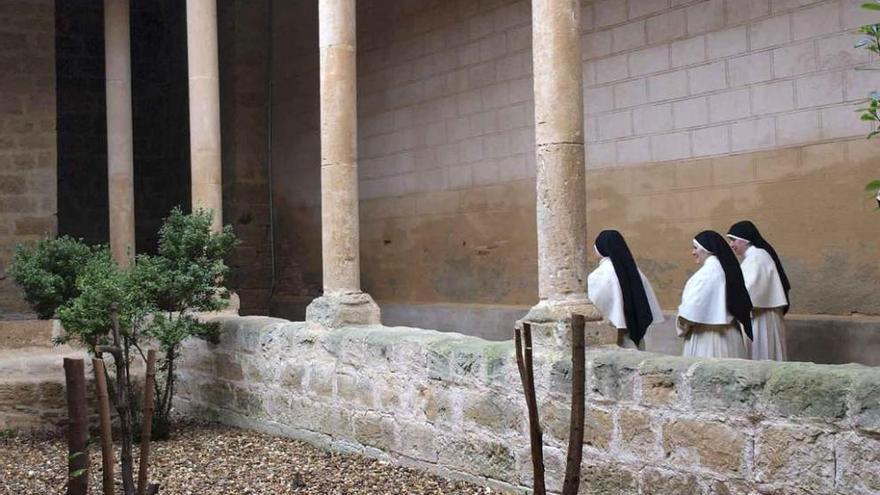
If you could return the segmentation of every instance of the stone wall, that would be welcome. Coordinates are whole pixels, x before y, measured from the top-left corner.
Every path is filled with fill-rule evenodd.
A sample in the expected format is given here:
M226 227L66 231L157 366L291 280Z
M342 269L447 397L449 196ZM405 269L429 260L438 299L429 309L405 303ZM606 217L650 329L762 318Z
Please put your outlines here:
M224 223L233 225L240 242L228 261L234 271L232 283L240 298L242 314L268 314L273 275L269 181L268 119L270 92L269 68L270 30L270 2L230 1L218 3L221 107L223 197Z
M18 1L2 0L0 4L0 91L0 314L15 317L29 310L6 272L15 244L56 233L56 153L54 5L51 0Z
M273 207L276 213L275 222L277 285L272 302L272 314L283 314L294 319L304 319L306 304L322 293L321 265L320 164L319 109L318 7L316 2L287 2L273 0L272 35L272 135L271 144ZM359 8L365 3L358 2Z
M262 317L223 318L219 345L191 341L182 354L179 407L232 424L303 439L326 448L354 452L508 490L521 489L531 484L526 414L511 342L490 342L471 337L409 328L367 327L329 331L314 325ZM587 408L582 493L625 494L648 493L730 494L769 493L866 494L880 492L880 371L867 367L674 358L632 351L592 349L587 356ZM544 352L539 344L536 359L536 381L545 436L544 450L550 488L559 491L565 462L568 428L570 364L562 353Z
M752 217L781 253L793 283L793 312L811 314L880 314L877 292L879 246L870 235L878 217L861 187L876 175L872 162L877 143L862 140L867 128L852 110L870 89L880 86L876 71L861 71L871 59L851 46L858 38L853 28L873 18L859 9L860 0L782 1L708 0L584 0L582 14L587 132L588 239L604 228L620 228L628 238L643 270L654 283L664 308L675 310L683 283L694 269L688 256L690 237L704 228L726 230L733 221ZM381 305L406 305L430 318L436 303L483 305L486 324L514 306L530 306L537 300L530 6L526 0L358 2L359 126L362 284ZM274 187L281 281L272 313L302 319L302 308L321 288L318 148L316 6L275 2L275 72L279 90L273 103Z

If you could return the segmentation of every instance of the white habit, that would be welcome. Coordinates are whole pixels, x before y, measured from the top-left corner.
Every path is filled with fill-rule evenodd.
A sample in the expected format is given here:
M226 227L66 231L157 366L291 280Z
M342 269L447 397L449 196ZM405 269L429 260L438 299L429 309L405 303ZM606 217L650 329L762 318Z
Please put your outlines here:
M741 330L727 309L726 296L726 281L725 274L720 262L714 255L710 255L704 262L702 267L688 280L684 289L676 323L677 334L685 339L683 355L697 357L748 358Z
M630 339L625 318L622 290L610 257L603 257L597 268L589 274L587 283L588 297L608 321L618 329L618 343L620 347L645 350L645 339L642 339L638 346ZM653 318L652 325L665 321L663 314L652 287L648 280L639 269L639 274L643 284Z
M747 288L754 307L752 321L753 340L751 346L751 358L757 360L786 361L784 310L788 303L784 289L774 260L766 250L750 245L745 251L741 267Z

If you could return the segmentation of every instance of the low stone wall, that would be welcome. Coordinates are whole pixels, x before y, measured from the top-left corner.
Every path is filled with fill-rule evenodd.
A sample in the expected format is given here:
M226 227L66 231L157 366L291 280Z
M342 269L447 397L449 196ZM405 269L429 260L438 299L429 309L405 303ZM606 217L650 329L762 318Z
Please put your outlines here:
M880 316L843 316L790 314L786 314L788 360L832 364L858 363L870 366L880 366L880 353L875 351L880 348ZM524 317L530 307L503 305L438 303L410 304L378 301L382 312L382 322L390 326L408 326L433 329L446 332L456 332L496 341L510 340L514 322ZM677 334L674 325L676 313L672 311L665 311L666 321L651 327L646 335L646 348L649 352L668 355L681 355L684 342ZM276 316L289 319L302 319L309 299L301 302L302 311L278 311Z
M233 424L303 439L323 447L360 453L516 492L532 484L525 407L511 343L409 328L370 327L328 330L315 325L262 317L221 318L223 331L219 345L190 341L182 356L179 407ZM778 364L737 360L688 359L621 350L593 349L587 353L587 410L582 493L621 494L735 494L760 493L867 494L880 492L880 370L857 365L832 366L797 363ZM550 489L559 491L564 468L568 427L570 364L565 355L540 350L536 358L536 381L544 429L545 453Z

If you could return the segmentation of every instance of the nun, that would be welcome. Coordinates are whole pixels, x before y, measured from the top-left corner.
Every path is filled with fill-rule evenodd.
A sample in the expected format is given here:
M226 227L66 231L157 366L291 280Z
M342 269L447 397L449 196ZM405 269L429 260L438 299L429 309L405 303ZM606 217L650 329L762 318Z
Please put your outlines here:
M644 338L648 327L653 323L662 322L664 318L652 287L646 278L638 268L622 235L617 230L603 230L596 238L594 249L600 258L599 266L588 275L587 288L589 298L608 321L618 329L618 343L620 347L645 350Z
M743 275L736 257L725 239L715 231L703 231L694 238L692 254L701 267L686 283L676 321L677 334L685 339L683 355L697 357L748 358L748 349L743 336L743 332L751 340L751 316L752 304L744 282Z
M754 336L751 345L751 358L757 360L767 360L786 361L786 356L784 315L788 312L790 284L776 251L762 236L754 224L749 221L741 221L731 226L727 235L732 249L742 259L741 268L746 286L753 304L752 328Z

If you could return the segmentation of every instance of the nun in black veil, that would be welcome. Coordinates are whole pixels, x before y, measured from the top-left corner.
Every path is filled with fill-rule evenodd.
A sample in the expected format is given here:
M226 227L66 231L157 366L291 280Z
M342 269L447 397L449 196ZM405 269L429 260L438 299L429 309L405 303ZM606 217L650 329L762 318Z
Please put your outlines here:
M676 322L677 334L685 339L684 356L709 357L748 358L747 345L744 340L743 334L752 340L752 326L751 317L752 305L739 263L729 245L721 235L713 231L703 231L694 238L692 254L701 268L686 282Z
M781 261L773 246L763 238L755 225L751 221L745 220L732 225L727 235L732 250L743 259L740 265L749 294L754 307L752 315L753 338L750 351L752 359L786 361L786 330L784 317L789 308L789 293L791 286Z
M603 230L597 237L593 248L600 257L599 265L588 277L588 295L590 299L607 320L618 329L618 346L645 350L644 338L649 324L663 322L663 315L653 290L648 280L639 270L623 237L617 230Z

